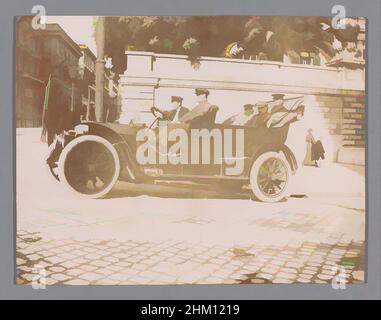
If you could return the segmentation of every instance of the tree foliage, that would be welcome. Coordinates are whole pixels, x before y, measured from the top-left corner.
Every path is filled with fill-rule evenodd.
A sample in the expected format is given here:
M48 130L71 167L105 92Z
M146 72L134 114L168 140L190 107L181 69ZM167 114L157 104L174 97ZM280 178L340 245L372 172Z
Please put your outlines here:
M184 54L194 61L201 56L224 56L226 47L235 41L242 47L244 56L260 56L265 60L282 61L284 54L292 51L297 53L306 52L323 53L329 57L333 56L337 50L333 44L338 41L345 47L348 42L355 42L359 31L358 25L347 24L345 29L335 29L330 26L332 18L326 17L297 17L243 16L124 16L122 17L107 17L105 22L106 34L106 41L105 45L106 55L112 58L114 70L117 74L123 73L126 67L126 60L124 52L127 50L144 51L159 53Z

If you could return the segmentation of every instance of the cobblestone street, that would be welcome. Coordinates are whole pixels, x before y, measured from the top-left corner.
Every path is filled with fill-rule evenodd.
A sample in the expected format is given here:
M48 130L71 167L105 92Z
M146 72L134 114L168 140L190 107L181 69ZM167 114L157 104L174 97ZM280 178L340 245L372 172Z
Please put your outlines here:
M76 199L63 193L59 185L48 176L43 167L43 156L47 147L38 141L39 131L17 130L17 284L31 284L38 266L45 268L46 284L86 285L143 284L226 284L301 283L330 283L339 271L348 283L364 282L365 221L364 168L331 164L319 169L313 168L301 168L296 178L297 184L293 190L295 194L305 193L306 197L290 198L283 202L273 204L251 201L248 190L234 197L218 196L212 189L184 188L178 185L152 186L135 186L125 183L118 183L107 199L93 200ZM328 179L332 169L343 179L333 182L328 181L324 189L316 189L307 181Z

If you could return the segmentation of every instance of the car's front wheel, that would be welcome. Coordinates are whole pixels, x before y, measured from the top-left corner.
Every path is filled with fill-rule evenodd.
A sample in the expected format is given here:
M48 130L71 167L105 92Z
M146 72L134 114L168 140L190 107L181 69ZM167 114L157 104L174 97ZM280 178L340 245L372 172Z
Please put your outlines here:
M255 197L259 200L265 202L277 202L283 199L286 195L289 181L291 174L290 166L282 153L272 152L266 152L261 155L253 162L250 173L250 185Z
M87 198L100 198L107 194L112 188L118 179L120 172L120 164L117 151L111 143L102 137L91 135L85 135L74 139L66 145L60 156L58 163L58 175L60 180L68 189L81 196Z

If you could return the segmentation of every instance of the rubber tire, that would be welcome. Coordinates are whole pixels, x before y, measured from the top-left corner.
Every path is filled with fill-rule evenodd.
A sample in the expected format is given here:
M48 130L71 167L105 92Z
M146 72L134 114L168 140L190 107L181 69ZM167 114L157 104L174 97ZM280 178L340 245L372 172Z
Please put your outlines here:
M59 158L58 165L58 175L61 182L65 187L65 188L73 193L78 196L89 199L94 199L101 198L111 191L111 190L117 181L119 177L120 171L120 162L118 154L115 148L110 142L103 138L98 136L92 135L85 135L74 139L67 144L64 148ZM92 141L97 142L102 144L109 150L113 157L115 166L115 172L112 180L106 188L99 192L94 194L84 194L79 192L72 187L68 182L64 173L64 166L66 159L68 155L74 147L81 143L86 141Z
M252 165L250 172L250 186L255 198L263 202L273 203L278 202L285 198L287 195L287 190L291 176L291 169L288 162L282 153L272 152L267 152L262 154L256 159ZM277 158L281 160L284 164L286 168L287 172L287 179L286 184L282 192L278 195L274 197L270 197L263 194L258 186L257 182L257 178L259 169L264 162L270 158Z

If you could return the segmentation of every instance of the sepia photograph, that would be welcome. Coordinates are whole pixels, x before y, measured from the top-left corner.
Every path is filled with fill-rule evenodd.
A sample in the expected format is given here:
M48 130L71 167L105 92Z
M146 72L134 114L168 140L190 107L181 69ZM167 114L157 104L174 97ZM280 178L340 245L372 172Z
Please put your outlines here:
M16 170L16 284L43 288L50 285L162 285L247 284L330 284L335 289L366 281L366 85L366 21L365 17L303 16L19 16L15 18L15 84Z

